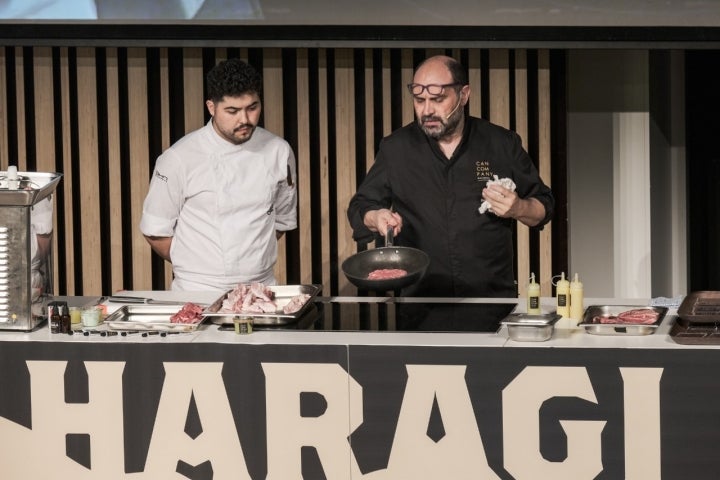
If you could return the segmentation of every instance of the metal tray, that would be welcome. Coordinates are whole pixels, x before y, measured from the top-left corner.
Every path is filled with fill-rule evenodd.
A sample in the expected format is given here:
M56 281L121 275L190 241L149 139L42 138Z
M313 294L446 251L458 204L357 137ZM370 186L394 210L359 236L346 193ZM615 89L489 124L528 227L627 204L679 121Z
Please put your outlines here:
M519 341L545 341L551 338L554 329L554 325L562 316L558 314L538 314L514 313L509 315L501 321L501 324L507 326L509 336L512 340Z
M0 180L0 206L29 206L34 205L44 198L53 193L62 176L62 173L22 172L17 172L21 180L21 188L17 190L8 190L5 179L4 171Z
M150 331L183 332L195 331L203 322L205 318L198 322L193 324L183 323L174 323L170 322L170 318L181 309L183 305L139 305L126 305L121 307L114 312L108 315L103 322L107 327L113 330L138 331Z
M204 310L204 314L209 317L214 324L223 324L232 323L232 318L238 315L251 316L254 320L254 324L259 325L279 325L288 324L297 321L311 304L322 288L322 285L309 284L304 285L276 285L267 287L276 294L274 299L278 307L275 313L267 313L219 312L223 302L231 291L226 292ZM291 314L285 314L282 310L285 305L294 297L301 294L309 294L310 298L305 303L299 310Z
M678 316L684 320L691 322L699 322L716 323L720 322L720 291L696 291L686 296L677 311Z
M584 311L583 321L577 325L584 327L587 333L599 335L648 335L654 333L663 320L668 310L668 307L636 305L607 305L603 306L590 306ZM655 311L658 315L658 319L653 324L632 324L628 323L620 324L604 324L593 321L594 317L598 316L617 315L623 312L635 309L645 309Z

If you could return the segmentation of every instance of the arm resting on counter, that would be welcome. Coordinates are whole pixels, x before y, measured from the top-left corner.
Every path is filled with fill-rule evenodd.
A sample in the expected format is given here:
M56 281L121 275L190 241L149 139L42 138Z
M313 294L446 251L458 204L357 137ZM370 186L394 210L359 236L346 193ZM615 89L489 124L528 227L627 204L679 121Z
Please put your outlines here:
M171 262L170 255L170 249L173 237L167 237L149 236L145 235L145 237L154 252L155 252L164 259L169 262Z

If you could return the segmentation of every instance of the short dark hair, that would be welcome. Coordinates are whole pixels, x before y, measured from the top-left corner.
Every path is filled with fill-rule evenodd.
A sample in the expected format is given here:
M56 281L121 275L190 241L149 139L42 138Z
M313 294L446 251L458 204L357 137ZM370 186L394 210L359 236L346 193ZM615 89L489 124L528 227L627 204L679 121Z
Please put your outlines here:
M450 73L453 83L463 86L468 84L468 76L465 67L457 60L451 57L440 56L444 64ZM416 71L431 59L437 59L438 55L434 57L426 58L414 69Z
M448 69L451 74L453 82L463 86L468 84L468 79L466 71L463 65L458 61L454 59L450 58L445 62Z
M260 98L262 95L262 77L256 69L238 58L232 58L219 63L208 72L206 79L207 98L215 103L219 102L226 96L234 97L243 95L256 93Z

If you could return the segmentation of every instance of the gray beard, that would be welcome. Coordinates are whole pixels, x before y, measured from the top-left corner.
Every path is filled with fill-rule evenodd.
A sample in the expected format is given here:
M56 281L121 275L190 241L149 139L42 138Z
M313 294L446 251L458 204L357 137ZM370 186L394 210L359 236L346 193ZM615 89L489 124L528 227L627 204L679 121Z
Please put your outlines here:
M438 140L442 139L455 133L456 130L464 113L461 108L450 116L450 118L445 121L440 117L433 116L431 117L423 117L418 120L418 124L425 134L431 138ZM442 127L436 130L426 128L423 124L423 120L432 120L430 119L438 121L442 124Z

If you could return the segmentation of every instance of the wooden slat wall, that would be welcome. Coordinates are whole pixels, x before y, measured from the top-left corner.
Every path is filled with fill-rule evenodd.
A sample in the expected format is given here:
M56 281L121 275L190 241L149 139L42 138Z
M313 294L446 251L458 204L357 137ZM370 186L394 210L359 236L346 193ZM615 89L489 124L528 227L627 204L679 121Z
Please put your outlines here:
M121 166L121 152L119 147L121 142L120 128L120 117L119 112L120 108L118 60L117 49L108 49L106 62L107 78L107 90L108 154L108 178L113 179L121 179L123 174ZM106 241L110 243L110 249L113 253L110 259L110 269L111 285L123 285L123 267L124 261L122 223L123 210L120 199L122 198L122 183L118 181L112 181L106 186L110 203L109 226L109 237ZM163 140L165 137L165 132L163 132Z
M538 115L539 119L538 126L538 154L539 172L544 181L552 188L551 179L551 125L550 121L551 111L550 58L548 50L539 50L538 55L538 67L537 71L538 79L537 91L538 95ZM549 225L540 232L539 252L541 292L542 296L550 296L552 291L552 230Z
M435 53L449 53L467 63L472 93L468 112L517 131L530 151L537 152L540 173L547 183L550 179L550 78L548 50L467 49L446 50L380 49L212 49L200 48L0 47L0 170L13 163L22 170L59 171L65 175L56 195L57 217L55 244L56 293L72 295L108 294L123 289L154 289L170 287L171 269L154 256L137 228L155 157L184 133L200 127L208 120L204 102L204 75L214 63L232 54L259 65L264 75L264 126L279 135L292 136L298 162L299 232L281 240L277 274L281 283L322 283L324 295L354 295L358 293L339 271L342 260L357 251L346 218L346 206L363 174L371 167L379 138L413 119L413 108L404 85L411 81L416 60ZM544 229L537 242L531 242L528 229L519 225L517 236L518 285L522 296L531 265L538 265L543 295L551 295L551 228ZM288 67L296 69L295 76L287 76ZM530 125L537 125L538 132L528 131ZM181 63L171 61L179 52ZM284 132L291 124L294 132Z
M515 104L516 118L514 129L523 139L523 146L528 150L528 95L527 88L528 84L527 71L527 59L525 50L516 50L515 55ZM530 241L529 228L523 224L518 222L517 225L517 239L516 246L518 287L520 296L527 296L527 281L530 277ZM544 280L538 271L534 273L537 279Z
M130 211L122 212L130 217L130 224L126 227L132 229L130 237L132 241L132 275L129 284L117 285L112 285L110 289L150 289L152 284L151 263L151 252L147 247L147 243L138 228L142 212L142 206L149 182L150 176L150 163L148 129L148 109L147 60L145 51L141 48L129 48L127 53L128 115L129 155L130 167L128 172L130 183Z
M311 181L312 169L310 162L310 108L309 91L310 87L309 72L309 62L307 49L300 49L297 55L297 101L298 113L297 117L298 135L298 144L296 148L296 154L298 177L298 225L310 225L312 220L312 200L310 195L312 183ZM300 279L301 284L313 284L312 265L312 244L313 240L312 229L308 228L299 229Z

